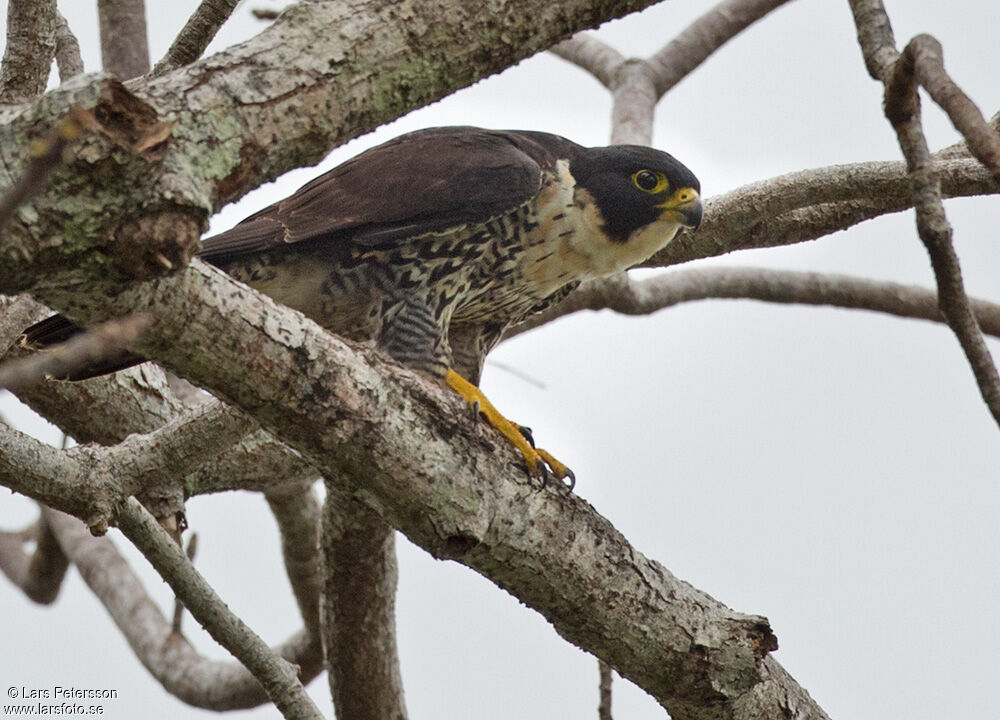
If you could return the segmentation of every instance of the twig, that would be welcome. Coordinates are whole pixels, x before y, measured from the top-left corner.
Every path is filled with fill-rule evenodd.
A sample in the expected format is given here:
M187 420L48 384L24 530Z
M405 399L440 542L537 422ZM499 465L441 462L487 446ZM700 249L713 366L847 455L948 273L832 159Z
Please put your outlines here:
M955 127L965 139L968 149L993 175L1000 183L1000 135L987 122L977 106L957 85L948 75L944 68L940 43L931 36L923 34L915 36L906 47L898 64L895 78L900 84L886 88L887 109L907 106L910 101L895 94L901 92L908 93L912 99L916 96L915 83L923 86L934 100L948 115Z
M693 22L647 61L653 70L657 98L661 97L727 42L752 24L780 6L786 4L790 0L724 0Z
M118 514L117 523L122 532L141 552L184 603L191 613L216 641L241 661L259 681L282 715L290 720L322 720L322 716L299 680L296 668L278 655L238 617L231 611L210 585L193 567L178 547L156 521L134 498L130 498Z
M172 634L178 636L182 635L182 625L185 607L182 601L179 597L175 597L175 602L173 618L171 629ZM186 552L186 556L189 562L193 564L197 551L197 543L198 537L197 533L192 533L188 541Z
M598 714L599 720L612 720L612 713L611 709L612 701L612 681L613 683L612 669L609 664L602 660L598 660L599 672L599 699Z
M611 144L651 144L654 108L663 95L730 39L756 21L789 0L726 0L699 18L650 59L625 58L614 49L587 33L580 33L552 48L553 53L589 72L613 93Z
M144 314L136 314L125 318L104 323L65 342L31 355L6 362L0 366L0 388L16 389L42 380L47 377L64 378L91 365L113 357L141 335L151 324L151 317Z
M149 57L145 5L144 0L98 0L98 8L103 69L124 81L148 73L149 69Z
M494 367L510 374L540 390L546 390L546 384L525 372L519 369L514 366L491 358L487 358L486 362L489 366Z
M28 101L42 94L45 90L56 49L55 28L56 0L9 0L7 16L7 44L0 67L0 103L19 103Z
M57 11L55 18L55 27L56 49L55 57L59 71L60 79L64 83L71 78L84 72L84 66L78 41L63 15Z
M2 229L16 208L37 192L41 190L50 174L65 161L66 152L73 141L77 140L84 132L95 124L93 117L85 109L75 106L51 133L44 139L34 142L29 149L29 160L21 176L0 200L0 229Z
M230 17L240 0L202 0L174 41L164 58L157 63L150 74L155 77L193 62L199 58L225 21Z
M105 608L142 664L169 693L192 706L219 711L253 708L268 701L260 684L243 665L232 661L211 660L199 655L185 639L172 634L170 625L109 537L93 537L78 519L44 507L43 512L62 548L97 599ZM306 634L301 631L274 650L290 662L299 665L303 682L313 679L322 669L322 653L312 648Z
M937 283L940 309L959 341L971 366L983 399L998 425L1000 425L1000 378L966 295L958 258L952 243L952 230L945 215L939 182L922 127L917 82L928 78L955 111L965 110L964 118L972 101L955 95L953 82L940 79L944 75L938 44L921 35L908 45L901 56L897 53L888 17L880 0L850 0L863 53L869 72L885 86L885 113L896 133L912 181L918 233L929 255ZM972 121L961 120L974 130L974 139L966 138L970 145L977 144L985 165L995 160L992 147ZM917 71L917 63L929 65Z
M681 269L641 281L634 281L624 275L586 283L560 304L518 325L505 335L505 339L581 310L609 310L628 315L646 315L687 302L716 299L749 299L777 303L817 305L873 311L897 316L941 323L944 319L937 305L936 292L921 287L835 274L828 274L745 267ZM1000 338L1000 305L976 299L970 301L985 332Z

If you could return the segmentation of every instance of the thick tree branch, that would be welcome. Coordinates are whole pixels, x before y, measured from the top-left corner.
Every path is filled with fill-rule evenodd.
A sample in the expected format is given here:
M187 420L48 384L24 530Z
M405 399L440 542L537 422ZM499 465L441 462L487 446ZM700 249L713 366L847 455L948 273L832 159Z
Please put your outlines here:
M322 553L325 588L323 596L326 661L336 717L348 720L405 720L406 716L395 631L395 597L398 573L395 550L395 531L374 512L335 483L328 483L323 513Z
M268 701L260 684L243 665L235 662L213 661L200 656L187 640L172 633L170 624L156 605L147 595L141 583L108 537L93 537L78 519L43 507L43 512L63 550L79 571L84 581L107 610L142 664L169 693L194 706L221 711L254 707ZM301 667L302 682L308 682L322 670L322 655L302 631L274 650L287 660Z
M219 29L232 13L240 0L203 0L186 23L163 59L158 62L153 69L151 76L155 77L193 62L200 57Z
M937 283L940 309L958 339L969 361L984 401L996 421L1000 426L1000 378L966 295L959 262L952 241L952 231L943 207L940 181L923 132L917 88L918 74L915 68L917 62L928 64L919 73L919 77L930 77L940 96L957 112L959 108L967 111L971 101L951 95L953 84L940 78L944 74L937 43L922 35L914 39L901 56L897 53L888 18L880 0L851 0L863 54L869 72L885 86L885 113L897 135L913 186L913 196L919 235L929 254ZM982 131L973 121L967 120L975 135L968 142L984 155L984 161L996 170L994 146L986 141L990 130Z
M33 99L44 92L51 69L52 60L56 53L55 19L57 14L56 0L9 0L7 15L7 37L6 47L0 67L0 103L22 103Z
M586 283L560 304L527 320L506 333L505 339L581 310L608 310L627 315L646 315L686 302L715 299L749 299L778 303L817 305L866 310L904 317L943 323L944 319L938 307L936 293L921 287L843 275L779 270L750 267L729 267L679 270L637 282L624 275ZM971 304L983 331L1000 338L1000 305L973 298Z
M140 76L149 72L149 57L145 5L145 0L98 0L98 9L103 67L105 71L123 80Z

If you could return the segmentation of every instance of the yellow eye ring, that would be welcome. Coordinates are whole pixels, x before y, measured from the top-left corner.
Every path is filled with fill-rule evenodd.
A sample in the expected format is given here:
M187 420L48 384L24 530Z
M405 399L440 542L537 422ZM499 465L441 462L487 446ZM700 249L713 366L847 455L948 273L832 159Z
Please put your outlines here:
M667 188L669 184L664 174L661 172L644 169L638 171L632 175L632 181L635 187L646 193L653 194L658 194L662 192Z

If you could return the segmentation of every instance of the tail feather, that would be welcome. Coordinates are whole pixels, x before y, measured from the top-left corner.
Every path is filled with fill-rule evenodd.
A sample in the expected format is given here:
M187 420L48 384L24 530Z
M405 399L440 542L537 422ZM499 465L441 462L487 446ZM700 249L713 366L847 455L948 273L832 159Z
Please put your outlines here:
M62 315L53 315L27 328L22 335L22 343L29 348L39 350L51 347L67 341L85 330ZM114 354L106 356L102 359L74 369L68 373L55 379L75 381L83 380L107 374L131 367L146 361L144 357L124 349Z

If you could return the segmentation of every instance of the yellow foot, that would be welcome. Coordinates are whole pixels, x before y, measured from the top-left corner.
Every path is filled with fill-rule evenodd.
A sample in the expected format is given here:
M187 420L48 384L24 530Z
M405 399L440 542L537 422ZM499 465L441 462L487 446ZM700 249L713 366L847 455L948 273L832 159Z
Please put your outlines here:
M541 474L543 485L550 471L559 480L569 479L568 487L571 491L575 484L575 475L568 467L543 449L535 448L530 440L530 433L504 417L476 386L470 383L453 370L449 369L445 379L446 383L469 403L521 453L531 474Z

